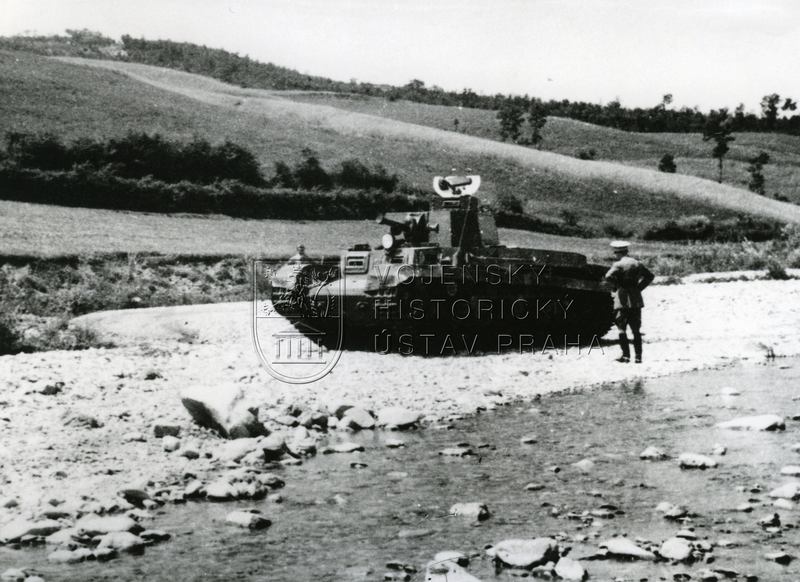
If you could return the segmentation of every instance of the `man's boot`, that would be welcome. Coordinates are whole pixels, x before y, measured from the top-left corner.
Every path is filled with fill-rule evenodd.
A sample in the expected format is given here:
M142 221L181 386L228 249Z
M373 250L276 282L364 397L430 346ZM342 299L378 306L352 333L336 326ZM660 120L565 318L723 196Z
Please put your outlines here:
M630 360L630 354L629 341L627 336L624 331L619 333L619 343L622 350L622 356L615 361L623 363L628 363Z
M635 357L635 363L642 363L642 338L640 333L635 333L633 337L633 342Z

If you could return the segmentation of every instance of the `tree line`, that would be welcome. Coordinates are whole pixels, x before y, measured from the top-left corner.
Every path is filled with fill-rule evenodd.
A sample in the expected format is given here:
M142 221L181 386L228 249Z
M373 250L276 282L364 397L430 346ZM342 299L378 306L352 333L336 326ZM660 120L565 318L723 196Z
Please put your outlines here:
M210 184L230 179L251 186L328 191L337 188L361 190L373 190L389 193L394 191L401 185L398 176L390 173L381 165L370 168L357 159L346 159L332 170L325 170L313 149L301 150L301 159L291 166L283 161L274 162L274 174L266 179L254 154L242 146L227 140L219 144L212 144L199 136L185 142L169 140L157 133L131 132L122 137L104 140L80 138L68 143L52 133L35 134L8 132L5 136L5 148L0 151L0 159L21 168L48 171L63 171L80 168L86 171L100 171L127 179L149 178L166 183L188 182L198 184Z
M426 205L428 200L401 184L396 174L390 174L381 165L371 168L356 159L345 160L332 169L325 169L314 151L305 149L297 163L275 162L273 175L265 178L254 155L247 149L228 141L216 145L198 137L186 142L168 140L157 134L132 132L123 137L104 140L82 138L67 143L54 134L31 134L11 132L5 135L5 147L0 150L0 197L4 199L38 203L138 211L212 213L247 218L284 218L307 219L342 218L373 218L378 212L412 210Z
M165 40L150 40L124 35L121 43L90 30L67 30L67 36L28 37L22 36L0 37L0 48L52 55L73 55L102 58L112 58L172 68L205 75L244 87L285 90L290 89L357 94L438 105L456 106L497 111L516 108L528 111L535 107L543 117L552 116L563 117L628 131L645 132L702 132L714 111L706 113L695 107L672 108L673 95L668 94L651 107L624 107L618 99L605 104L567 100L541 100L535 97L502 94L482 95L467 87L460 91L447 91L435 85L427 86L422 80L414 79L401 86L380 85L352 80L345 82L301 73L289 68L261 62L220 49ZM797 103L793 98L770 92L761 100L759 113L747 112L741 103L732 114L732 130L740 132L778 132L800 135L800 116L796 115Z

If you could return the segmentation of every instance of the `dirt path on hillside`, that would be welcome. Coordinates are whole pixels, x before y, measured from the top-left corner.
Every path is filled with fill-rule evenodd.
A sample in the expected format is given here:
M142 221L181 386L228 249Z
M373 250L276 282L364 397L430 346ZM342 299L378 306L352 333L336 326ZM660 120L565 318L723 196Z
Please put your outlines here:
M164 482L186 470L197 471L202 462L166 455L151 434L155 422L178 424L189 434L193 427L177 395L186 386L207 385L220 390L240 385L263 412L295 402L304 408L325 410L327 403L345 401L373 409L397 403L424 413L430 422L547 392L723 365L739 360L762 361L769 347L779 356L800 354L800 280L691 284L653 287L647 290L645 364L615 364L618 347L612 345L590 351L573 348L542 353L509 353L467 357L425 358L346 351L331 375L313 384L287 385L274 380L262 367L251 343L249 303L189 306L95 313L77 320L113 338L118 348L70 352L53 352L0 357L3 394L0 410L3 428L0 445L3 474L2 496L18 498L22 509L39 507L46 499L103 493L113 495L120 487L145 481ZM66 420L81 414L95 418L102 426L92 429ZM60 394L40 394L41 387L63 381Z
M655 194L668 192L684 199L698 200L725 208L782 221L800 222L800 207L761 196L745 190L687 175L671 174L604 161L585 161L566 156L420 125L314 104L302 103L281 98L280 92L236 87L204 76L141 64L61 56L60 61L118 71L138 81L212 105L246 111L271 118L293 116L300 122L327 128L352 137L375 135L386 138L412 141L421 140L435 144L437 148L451 149L462 154L492 155L516 162L533 171L554 171L580 179L596 178L633 186Z

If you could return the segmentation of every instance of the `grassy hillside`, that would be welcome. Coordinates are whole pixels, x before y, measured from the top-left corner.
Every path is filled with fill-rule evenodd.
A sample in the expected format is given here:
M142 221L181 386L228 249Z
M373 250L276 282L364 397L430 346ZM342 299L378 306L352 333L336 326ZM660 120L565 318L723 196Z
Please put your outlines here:
M512 193L524 199L529 212L557 219L565 209L577 213L580 222L602 231L607 224L639 229L666 218L695 213L725 218L743 211L800 220L800 208L775 203L739 190L681 176L670 176L602 162L588 162L379 117L346 112L334 107L296 102L274 92L239 88L206 78L159 68L115 62L73 60L69 63L18 53L0 52L0 91L3 97L0 131L53 131L66 137L119 135L131 129L164 133L167 137L186 138L196 135L215 141L230 139L253 150L268 173L275 160L296 161L303 146L315 149L327 164L355 156L369 163L380 163L407 182L428 189L431 176L454 167L478 169L484 177L483 195L488 199L498 193Z
M617 161L644 168L655 169L662 155L669 152L675 156L679 173L713 180L717 178L716 160L711 157L712 144L703 141L700 133L639 133L623 131L563 118L550 117L543 130L542 150L573 156L580 150L594 149L599 160ZM499 124L493 111L396 101L391 102L382 98L317 92L287 92L281 94L298 102L326 105L351 111L370 114L451 131L455 130L454 120L458 120L458 131L470 135L500 141ZM746 189L749 177L746 171L747 160L762 151L769 153L770 161L764 171L769 196L779 194L800 205L800 137L783 134L746 132L737 134L725 162L725 174L723 183Z

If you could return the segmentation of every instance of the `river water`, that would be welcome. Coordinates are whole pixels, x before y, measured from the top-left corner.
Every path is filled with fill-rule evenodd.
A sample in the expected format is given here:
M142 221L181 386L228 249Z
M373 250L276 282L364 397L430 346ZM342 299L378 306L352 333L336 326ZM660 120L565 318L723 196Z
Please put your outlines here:
M766 560L763 553L781 549L800 556L797 510L773 509L767 492L790 479L780 476L781 466L800 463L800 453L790 449L800 438L800 423L789 419L800 411L800 361L790 360L610 385L586 391L551 395L531 403L517 404L459 420L451 426L405 433L365 432L345 436L366 446L364 453L320 455L299 466L277 468L286 482L284 503L197 503L164 507L149 526L173 532L173 540L148 548L145 556L66 566L47 564L45 549L0 550L0 561L13 558L12 565L35 567L48 580L117 580L121 579L327 581L383 580L387 562L399 561L418 568L411 580L425 580L424 565L440 550L455 550L474 555L468 571L482 580L508 579L509 572L497 573L482 548L506 538L567 535L572 558L594 555L601 540L620 534L661 543L682 528L693 528L698 540L735 542L735 547L713 549L714 564L673 565L665 562L584 561L593 579L672 580L674 574L718 567L758 576L762 580L794 580L800 577L800 560L785 567ZM715 423L742 416L777 412L787 418L786 432L731 431L715 428ZM257 507L273 520L273 527L255 533L225 525L225 514L238 507ZM728 449L715 470L681 471L674 457L683 452L710 454L716 443ZM493 516L480 524L447 515L453 502L486 502ZM665 520L654 508L662 501L685 505L697 515L683 524ZM674 458L659 462L640 461L639 453L650 444L663 449ZM440 456L439 450L468 442L477 454L461 458ZM783 526L779 533L768 533L758 525L759 518L779 512ZM580 514L605 506L618 507L615 516L595 520ZM386 438L404 439L406 448L388 449L383 445ZM595 465L585 473L571 464L589 458ZM748 499L756 507L751 514L733 510ZM519 437L536 434L536 444L522 444ZM722 395L724 387L736 387L740 396ZM531 481L543 486L534 492L524 488ZM399 536L413 529L420 537Z

